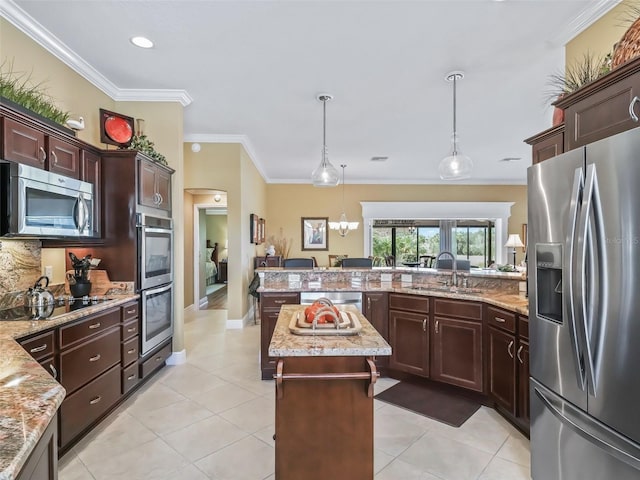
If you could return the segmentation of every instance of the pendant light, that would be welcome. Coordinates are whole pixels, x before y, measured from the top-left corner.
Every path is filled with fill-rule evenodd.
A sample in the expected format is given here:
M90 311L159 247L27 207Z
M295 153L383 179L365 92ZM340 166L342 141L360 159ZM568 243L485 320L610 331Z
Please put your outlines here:
M337 230L340 236L345 237L351 230L355 230L358 228L359 222L348 222L344 209L344 190L345 186L344 181L344 170L347 165L341 164L342 172L342 212L338 222L329 222L329 228L332 230Z
M321 163L312 173L312 182L314 186L321 187L334 187L338 185L339 177L337 169L332 165L328 159L328 155L326 143L326 103L334 98L329 94L324 93L318 95L317 99L323 103L323 142Z
M443 159L440 163L438 169L441 179L446 180L459 180L469 178L473 167L473 163L471 158L461 153L458 147L458 140L456 126L456 87L457 81L464 78L464 73L460 71L455 71L448 74L445 78L448 82L453 82L453 123L452 146L451 154Z

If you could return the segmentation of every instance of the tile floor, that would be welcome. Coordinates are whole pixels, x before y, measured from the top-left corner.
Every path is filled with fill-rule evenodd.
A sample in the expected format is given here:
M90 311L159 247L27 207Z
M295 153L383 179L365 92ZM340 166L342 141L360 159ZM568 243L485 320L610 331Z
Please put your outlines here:
M186 365L166 367L124 403L59 461L59 480L164 480L274 480L274 402L273 381L259 381L258 352L260 326L251 326L242 330L225 330L226 310L201 310L185 318ZM375 400L375 480L529 480L529 441L492 409L482 407L461 428L455 428ZM379 391L394 384L394 380L382 378L377 384Z

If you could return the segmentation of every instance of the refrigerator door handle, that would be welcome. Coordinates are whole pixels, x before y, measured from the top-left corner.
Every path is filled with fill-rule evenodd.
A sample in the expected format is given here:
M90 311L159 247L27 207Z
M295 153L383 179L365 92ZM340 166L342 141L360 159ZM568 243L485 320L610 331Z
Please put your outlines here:
M637 470L640 470L640 447L589 416L569 403L545 394L538 386L532 385L536 395L546 408L562 423L589 442L597 446L607 453Z
M595 165L590 163L587 167L577 234L579 248L575 271L576 291L579 296L579 319L576 323L584 354L584 361L589 393L595 397L597 389L597 360L592 345L598 345L600 328L596 325L589 328L588 319L598 312L590 312L588 308L588 299L586 293L586 285L587 281L586 274L588 235L592 236L592 260L600 263L601 269L606 259L604 249L604 235L598 186ZM599 302L606 302L606 291L601 291L597 293ZM600 288L606 288L606 284L598 283ZM596 323L601 323L603 319L595 318ZM594 228L589 229L590 223Z
M586 379L582 352L583 348L584 340L578 333L576 326L576 317L579 313L577 306L580 302L580 298L577 293L578 291L574 284L575 280L573 269L576 246L576 230L578 219L578 214L581 202L581 194L584 184L583 168L577 168L574 175L574 179L571 196L569 226L566 242L565 266L563 269L563 276L566 279L565 284L567 289L568 311L567 322L570 334L574 355L575 369L578 386L582 391L586 391Z

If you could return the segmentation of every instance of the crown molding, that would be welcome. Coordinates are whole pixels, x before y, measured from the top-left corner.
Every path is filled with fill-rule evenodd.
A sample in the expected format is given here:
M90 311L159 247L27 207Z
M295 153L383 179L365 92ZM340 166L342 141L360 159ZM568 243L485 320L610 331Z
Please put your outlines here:
M262 164L259 160L255 150L248 136L243 134L185 134L183 141L187 143L234 143L241 144L256 168L264 180L268 183L273 183L267 175Z
M119 101L180 102L182 106L187 106L194 100L185 90L175 90L171 89L161 90L129 89L120 89L48 30L24 11L11 0L0 0L0 12L1 16L62 62L114 100Z
M558 33L550 42L554 45L565 45L604 15L623 1L621 0L598 0L584 10L570 22L566 24L565 28Z

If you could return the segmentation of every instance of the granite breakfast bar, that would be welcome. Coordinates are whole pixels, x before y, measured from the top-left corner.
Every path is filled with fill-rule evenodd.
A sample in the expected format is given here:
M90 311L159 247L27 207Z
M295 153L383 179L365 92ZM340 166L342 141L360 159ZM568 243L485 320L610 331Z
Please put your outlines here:
M373 387L379 375L372 359L373 356L389 356L392 348L354 306L339 307L346 314L356 316L361 328L356 335L296 335L291 325L305 308L298 305L282 305L269 347L269 356L277 358L276 374L275 475L278 480L344 478L355 480L372 480L374 475L373 452Z

